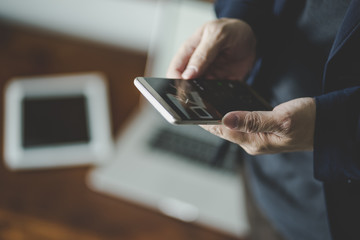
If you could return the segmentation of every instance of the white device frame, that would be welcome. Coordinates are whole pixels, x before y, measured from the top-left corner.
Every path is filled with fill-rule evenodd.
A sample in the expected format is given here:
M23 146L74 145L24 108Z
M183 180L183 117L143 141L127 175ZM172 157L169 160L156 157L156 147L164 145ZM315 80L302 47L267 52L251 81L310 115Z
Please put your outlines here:
M43 168L62 167L89 164L91 163L96 164L103 162L108 158L113 150L113 140L111 134L106 80L101 73L81 73L77 74L32 77L16 78L12 79L6 87L5 92L5 110L4 133L4 159L8 168L13 170ZM63 144L25 148L22 145L22 100L26 97L46 98L53 97L71 97L81 95L85 97L87 117L89 129L89 142L85 143Z
M214 120L210 114L207 118L194 120L188 119L182 119L174 110L153 88L147 81L145 77L136 77L134 80L134 84L143 95L159 112L167 121L173 124L189 124L200 125L198 124L207 125L214 125L221 124L221 120L215 119Z

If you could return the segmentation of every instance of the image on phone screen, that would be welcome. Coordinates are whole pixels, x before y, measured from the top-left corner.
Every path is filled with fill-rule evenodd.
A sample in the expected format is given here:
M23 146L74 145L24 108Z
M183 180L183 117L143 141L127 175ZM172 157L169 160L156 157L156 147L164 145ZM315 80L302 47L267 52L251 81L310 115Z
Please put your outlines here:
M176 120L169 121L173 123L186 124L213 124L220 121L225 114L232 111L256 111L271 110L271 107L260 97L245 83L239 81L223 80L215 80L195 79L191 80L156 78L136 78L135 84L148 100L160 111L168 110L168 113L173 116ZM162 110L158 109L161 104Z

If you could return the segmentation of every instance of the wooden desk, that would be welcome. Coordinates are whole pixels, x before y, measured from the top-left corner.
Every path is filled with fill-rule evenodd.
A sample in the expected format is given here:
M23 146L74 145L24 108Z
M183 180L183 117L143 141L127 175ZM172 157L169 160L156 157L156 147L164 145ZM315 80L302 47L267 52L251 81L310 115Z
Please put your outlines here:
M199 239L213 240L236 239L220 233L194 225L185 223L169 218L158 213L120 200L104 196L89 190L85 183L86 174L90 168L86 167L55 170L20 172L15 173L6 170L1 156L0 167L0 239L9 240L37 240L62 239L67 240L120 239L155 240ZM109 79L113 134L117 132L136 105L139 95L132 82L134 76L143 75L146 57L145 53L130 52L126 50L102 45L4 23L0 23L0 87L2 95L6 81L15 76L20 76L93 71L102 71ZM3 126L3 95L1 101L0 119ZM0 132L3 137L3 127Z

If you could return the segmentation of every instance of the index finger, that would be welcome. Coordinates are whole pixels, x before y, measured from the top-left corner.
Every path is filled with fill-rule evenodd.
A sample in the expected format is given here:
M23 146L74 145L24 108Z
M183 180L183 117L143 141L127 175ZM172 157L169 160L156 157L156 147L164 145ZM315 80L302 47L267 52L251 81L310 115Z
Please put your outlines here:
M186 68L189 61L192 55L196 49L200 42L203 31L203 27L198 30L182 45L173 58L169 66L166 76L169 78L181 78L182 73L183 73Z

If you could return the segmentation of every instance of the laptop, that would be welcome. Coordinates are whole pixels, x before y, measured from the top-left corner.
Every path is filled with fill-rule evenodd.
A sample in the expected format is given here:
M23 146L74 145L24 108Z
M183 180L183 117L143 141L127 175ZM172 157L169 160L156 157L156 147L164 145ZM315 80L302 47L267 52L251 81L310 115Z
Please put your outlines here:
M160 114L148 103L143 103L129 120L127 125L116 140L115 153L111 161L91 171L88 176L88 185L95 191L128 200L180 220L206 226L234 236L245 236L249 228L246 216L245 201L243 186L238 170L239 156L239 147L234 144L224 144L224 140L210 134L198 126L174 126L164 120ZM178 46L168 44L181 40L165 39L168 35L170 39L179 36L186 38L203 22L212 18L212 5L206 2L186 1L166 1L159 4L157 15L157 25L149 51L149 62L147 68L147 74L155 76L165 71L172 55ZM171 25L170 20L175 18Z

